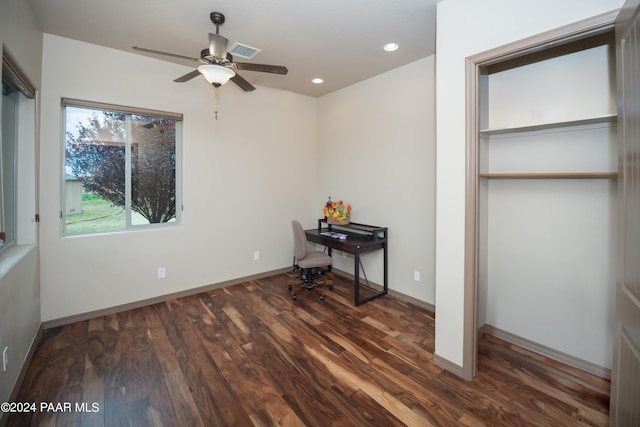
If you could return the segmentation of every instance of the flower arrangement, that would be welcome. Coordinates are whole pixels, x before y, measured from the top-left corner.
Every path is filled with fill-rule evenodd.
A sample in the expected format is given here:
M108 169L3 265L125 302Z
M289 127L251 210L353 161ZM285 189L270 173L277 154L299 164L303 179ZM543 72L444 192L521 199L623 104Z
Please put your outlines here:
M352 209L351 205L348 203L345 204L342 200L338 200L334 202L330 198L322 208L324 216L330 223L339 223L348 224L350 216Z

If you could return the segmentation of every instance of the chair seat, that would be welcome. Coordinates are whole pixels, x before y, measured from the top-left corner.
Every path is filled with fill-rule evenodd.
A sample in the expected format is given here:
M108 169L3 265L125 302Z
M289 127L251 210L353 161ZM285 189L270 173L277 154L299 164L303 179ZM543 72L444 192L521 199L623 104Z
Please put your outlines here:
M319 251L312 251L307 253L303 259L298 260L298 266L303 269L321 267L331 265L332 259L326 253Z
M293 271L299 271L299 279L289 281L288 287L291 292L292 299L296 299L298 294L306 290L311 291L319 295L322 301L325 296L324 292L321 288L327 286L329 290L333 288L333 280L327 279L324 275L329 269L332 262L332 258L322 251L316 250L308 251L306 235L299 221L294 219L292 222L292 227L294 239L294 246Z

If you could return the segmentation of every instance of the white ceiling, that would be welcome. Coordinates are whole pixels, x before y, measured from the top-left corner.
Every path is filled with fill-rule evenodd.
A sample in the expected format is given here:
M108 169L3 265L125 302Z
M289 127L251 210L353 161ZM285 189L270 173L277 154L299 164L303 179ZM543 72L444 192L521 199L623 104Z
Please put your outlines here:
M224 14L227 20L220 28L220 34L229 39L230 43L239 42L263 50L250 61L235 57L237 61L287 66L289 73L285 76L246 71L239 73L252 84L287 90L315 97L329 93L435 53L436 3L441 0L272 0L218 0L210 2L194 0L28 0L44 32L135 53L130 47L137 46L198 58L201 50L208 47L208 32L215 33L215 26L209 19L210 12L216 11ZM199 63L157 55L150 55L160 59L196 67ZM397 42L400 46L396 52L384 52L383 45L388 42ZM316 76L325 80L318 86L310 81Z

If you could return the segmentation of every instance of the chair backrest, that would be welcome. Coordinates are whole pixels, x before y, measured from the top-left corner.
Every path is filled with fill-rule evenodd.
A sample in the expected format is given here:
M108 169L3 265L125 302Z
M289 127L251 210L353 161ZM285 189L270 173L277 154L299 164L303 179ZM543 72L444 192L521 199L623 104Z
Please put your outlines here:
M299 222L295 218L292 222L292 226L294 241L294 247L293 251L294 257L298 260L303 259L306 255L307 251L306 236L303 228Z

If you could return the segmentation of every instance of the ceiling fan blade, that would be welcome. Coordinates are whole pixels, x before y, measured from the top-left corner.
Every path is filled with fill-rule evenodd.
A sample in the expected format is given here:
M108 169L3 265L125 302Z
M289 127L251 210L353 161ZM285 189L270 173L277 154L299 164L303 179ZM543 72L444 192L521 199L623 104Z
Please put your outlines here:
M143 52L156 54L174 57L198 62L201 60L199 58L195 58L182 55L176 54L160 51L144 48L136 46L133 46L132 49Z
M250 63L235 62L234 67L240 70L244 70L262 72L278 74L286 75L288 73L288 69L286 67L282 66L271 65Z
M227 54L228 39L218 34L209 33L209 53L214 57L220 59L225 59Z
M235 76L231 77L231 80L236 84L242 89L247 92L255 90L256 88L250 83L245 79L238 74L236 72Z
M196 70L190 72L172 81L183 83L181 82L186 82L200 75L202 73L200 73L197 68Z

